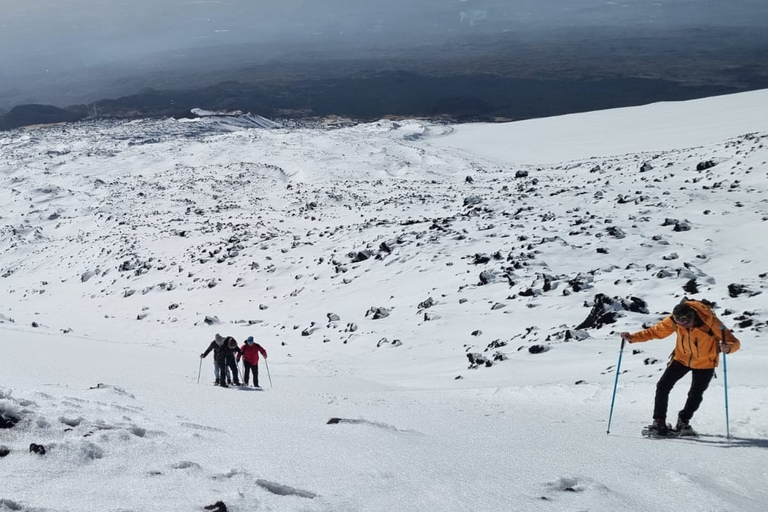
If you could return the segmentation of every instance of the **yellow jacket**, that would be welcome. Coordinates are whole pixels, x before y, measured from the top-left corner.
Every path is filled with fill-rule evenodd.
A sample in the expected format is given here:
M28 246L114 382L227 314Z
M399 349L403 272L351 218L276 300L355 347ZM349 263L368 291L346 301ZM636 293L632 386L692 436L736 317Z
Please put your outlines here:
M688 301L685 303L696 311L698 319L692 328L685 328L675 323L671 315L650 328L630 334L629 343L643 342L653 339L659 339L664 338L676 331L677 337L675 349L672 355L673 359L692 369L708 369L717 367L719 362L719 347L722 323L707 305L697 301ZM740 341L734 336L730 330L726 329L726 344L730 346L730 354L740 349Z

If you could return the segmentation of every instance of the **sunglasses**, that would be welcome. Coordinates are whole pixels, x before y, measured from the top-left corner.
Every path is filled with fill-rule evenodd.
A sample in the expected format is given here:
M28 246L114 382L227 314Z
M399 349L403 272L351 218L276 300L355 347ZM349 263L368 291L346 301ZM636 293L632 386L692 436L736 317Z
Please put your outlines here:
M685 324L692 323L693 321L693 316L675 316L673 317L676 323L681 324Z

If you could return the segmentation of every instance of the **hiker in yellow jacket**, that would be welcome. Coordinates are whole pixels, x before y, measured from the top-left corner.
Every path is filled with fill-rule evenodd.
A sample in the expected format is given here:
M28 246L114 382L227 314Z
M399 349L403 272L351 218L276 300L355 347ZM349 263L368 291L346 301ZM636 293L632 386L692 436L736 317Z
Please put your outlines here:
M668 366L657 384L653 417L653 423L649 429L651 433L661 436L669 435L669 427L666 421L669 393L677 382L690 371L692 375L692 380L685 406L678 414L676 429L680 435L697 435L690 425L691 419L703 400L703 394L709 385L719 361L719 353L731 354L740 348L740 341L727 329L706 304L698 301L689 300L675 306L672 314L657 324L647 329L633 333L622 332L621 337L630 343L644 342L653 339L665 338L673 333L677 333L677 341Z

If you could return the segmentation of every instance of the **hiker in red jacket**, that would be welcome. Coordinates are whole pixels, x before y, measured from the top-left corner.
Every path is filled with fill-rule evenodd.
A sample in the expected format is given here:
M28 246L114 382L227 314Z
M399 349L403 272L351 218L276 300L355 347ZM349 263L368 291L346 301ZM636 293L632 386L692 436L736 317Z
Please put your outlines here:
M245 344L240 348L243 358L245 370L244 371L244 384L248 386L250 369L252 369L253 373L253 379L254 387L259 387L258 378L258 370L259 354L261 353L266 360L268 354L260 344L254 342L253 336L249 336L246 340ZM240 358L240 354L238 354L237 359L239 363Z

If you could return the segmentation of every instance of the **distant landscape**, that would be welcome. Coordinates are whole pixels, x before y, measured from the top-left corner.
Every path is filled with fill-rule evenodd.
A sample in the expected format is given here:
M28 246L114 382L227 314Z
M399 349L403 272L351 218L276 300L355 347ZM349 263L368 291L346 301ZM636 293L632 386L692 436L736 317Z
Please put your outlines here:
M0 125L0 129L97 117L127 118L189 115L190 108L241 110L271 118L303 119L338 115L362 122L387 117L422 117L460 122L517 120L665 101L677 101L759 89L768 87L768 32L743 26L738 28L691 28L628 33L626 29L592 31L582 28L544 37L484 36L432 44L424 43L409 49L380 45L352 49L341 44L315 49L306 44L284 45L279 51L252 43L201 48L176 55L158 55L136 67L103 67L62 73L55 83L57 90L32 94L18 88L0 92ZM37 106L39 97L56 98L55 109ZM98 87L84 88L82 83L99 83Z

